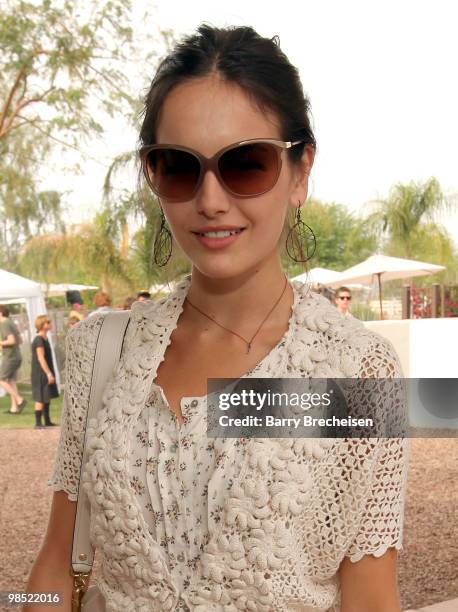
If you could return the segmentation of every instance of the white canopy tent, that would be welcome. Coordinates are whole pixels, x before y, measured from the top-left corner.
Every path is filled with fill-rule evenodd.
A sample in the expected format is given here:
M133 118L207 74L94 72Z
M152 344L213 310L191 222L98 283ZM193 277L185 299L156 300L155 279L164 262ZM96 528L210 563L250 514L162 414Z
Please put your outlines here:
M34 323L36 316L43 314L48 314L40 284L31 280L12 273L5 270L0 269L0 303L25 303L28 317L29 335L28 339L31 343L36 334ZM54 364L56 371L56 381L59 386L60 380L51 334L49 337L54 359Z
M82 291L91 290L95 290L99 288L98 286L93 286L78 284L70 284L66 283L56 284L50 284L42 283L41 286L42 290L47 297L56 296L61 296L65 295L67 291L74 290Z

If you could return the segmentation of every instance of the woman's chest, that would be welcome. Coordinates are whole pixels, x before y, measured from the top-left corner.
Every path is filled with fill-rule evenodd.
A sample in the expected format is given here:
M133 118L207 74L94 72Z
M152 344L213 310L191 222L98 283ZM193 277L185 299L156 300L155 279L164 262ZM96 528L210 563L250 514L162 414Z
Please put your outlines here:
M154 381L163 391L170 408L182 423L181 401L183 397L198 397L205 396L209 391L208 382L212 379L240 378L260 363L272 347L270 340L266 339L260 342L248 352L242 341L221 336L195 339L177 334L173 339L173 343L168 347L163 358L158 367Z

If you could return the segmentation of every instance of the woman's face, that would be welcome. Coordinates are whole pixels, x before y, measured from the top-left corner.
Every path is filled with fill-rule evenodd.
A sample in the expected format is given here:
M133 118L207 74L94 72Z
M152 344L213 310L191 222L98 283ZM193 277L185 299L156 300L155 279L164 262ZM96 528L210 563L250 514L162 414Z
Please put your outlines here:
M294 165L289 162L286 151L282 152L282 169L276 185L267 193L251 198L239 198L226 191L212 171L206 173L200 188L192 200L176 202L161 201L161 205L175 239L194 265L203 275L213 278L227 278L245 273L278 259L277 247L289 205L296 207L305 200L307 193L307 177L313 162L313 149L307 148L300 163ZM160 144L175 144L193 149L210 158L222 148L240 141L259 138L282 139L279 122L273 114L262 112L246 93L236 85L222 81L217 75L194 79L175 87L165 100L158 120L156 141ZM209 240L199 235L205 232L240 228L242 231L229 240L216 237Z

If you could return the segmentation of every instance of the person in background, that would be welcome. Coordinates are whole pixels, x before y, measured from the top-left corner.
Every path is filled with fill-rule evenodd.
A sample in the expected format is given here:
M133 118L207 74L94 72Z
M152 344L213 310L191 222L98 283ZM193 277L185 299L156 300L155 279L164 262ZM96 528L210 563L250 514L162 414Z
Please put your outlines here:
M88 314L84 312L83 305L84 301L79 290L75 290L71 289L71 290L66 291L66 300L70 307L69 318L73 317L78 319L78 321L83 320Z
M111 297L105 291L100 291L95 294L94 298L94 302L97 308L88 315L91 316L97 313L109 312L113 310Z
M70 329L80 322L81 318L80 320L79 318L74 316L70 316L68 320L68 328Z
M32 396L35 403L35 428L40 428L57 425L50 420L49 408L51 400L59 396L55 378L55 372L52 355L51 347L47 337L52 325L47 315L38 315L35 321L35 326L37 334L32 343ZM42 423L42 415L44 418L44 426Z
M126 298L123 303L120 307L123 310L130 310L132 306L133 303L137 301L137 298L130 296Z
M351 313L349 312L349 308L350 302L352 298L350 290L344 286L340 286L336 292L335 297L335 304L337 308L342 315L346 317L352 317Z
M146 301L151 299L151 293L145 290L144 290L137 292L137 300L140 301Z
M5 305L0 305L0 345L2 352L2 356L0 368L0 385L10 396L11 400L11 404L10 408L7 412L11 414L19 414L23 409L27 402L18 392L16 380L18 371L22 362L22 358L19 345L23 342L15 324L9 318L9 310Z
M82 321L85 317L85 316L82 311L82 306L81 304L76 302L72 304L72 307L69 313L69 318L74 318L78 320L76 321Z

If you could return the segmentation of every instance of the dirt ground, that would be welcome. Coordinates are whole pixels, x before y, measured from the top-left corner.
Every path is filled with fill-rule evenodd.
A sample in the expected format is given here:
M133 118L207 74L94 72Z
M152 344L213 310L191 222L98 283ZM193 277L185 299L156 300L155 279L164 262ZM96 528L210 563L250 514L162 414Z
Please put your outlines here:
M399 584L403 609L418 607L458 597L458 439L415 439L411 441L408 488L405 513L404 547L399 556ZM28 429L0 430L0 455L2 459L0 474L0 591L23 591L33 562L40 546L46 527L52 492L46 485L56 451L59 432L57 428L38 430Z

